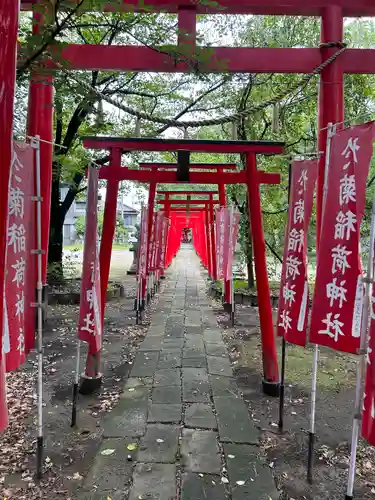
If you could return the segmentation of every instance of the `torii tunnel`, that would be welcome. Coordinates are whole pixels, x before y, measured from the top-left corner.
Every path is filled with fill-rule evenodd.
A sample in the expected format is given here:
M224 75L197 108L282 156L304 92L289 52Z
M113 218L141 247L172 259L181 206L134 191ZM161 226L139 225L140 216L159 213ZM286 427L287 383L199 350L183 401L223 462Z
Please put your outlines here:
M280 175L257 170L257 155L267 155L280 154L284 152L283 142L257 141L219 141L97 137L82 137L84 148L109 151L110 159L109 165L100 169L100 178L107 180L107 190L100 255L102 285L102 305L104 309L115 224L117 196L119 182L125 180L134 180L149 183L148 218L149 235L151 232L153 211L158 183L211 184L218 186L219 203L225 205L225 184L247 184L249 213L254 245L254 259L257 285L263 354L264 388L270 394L274 393L279 382L278 365L267 269L266 252L261 209L260 187L261 183L270 184L279 184ZM157 151L176 152L178 157L178 163L174 165L169 164L165 167L161 164L156 164L156 168L151 167L147 170L130 169L121 165L122 153L132 151L153 152ZM209 151L217 154L238 153L245 155L246 169L239 171L233 171L233 164L226 170L226 165L204 165L211 171L196 171L195 165L190 172L190 153L208 153ZM209 250L209 271L215 279L216 268L213 231L211 231L210 240L206 243ZM208 226L213 227L213 192L207 193L211 202L207 206ZM205 195L204 192L192 191L189 195ZM179 193L170 191L168 197ZM200 170L204 169L200 163ZM169 204L174 203L169 199Z

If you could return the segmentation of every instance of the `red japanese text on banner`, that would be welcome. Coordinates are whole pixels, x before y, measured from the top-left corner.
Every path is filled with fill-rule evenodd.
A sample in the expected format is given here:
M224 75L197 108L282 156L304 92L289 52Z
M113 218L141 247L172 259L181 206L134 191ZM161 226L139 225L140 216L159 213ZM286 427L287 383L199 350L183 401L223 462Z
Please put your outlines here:
M219 279L224 279L228 255L229 235L229 217L228 210L223 207L216 209L216 235L217 277Z
M150 272L153 265L153 261L155 246L156 217L156 213L154 212L152 217L151 232L149 236L148 251L148 272Z
M35 333L35 309L32 304L35 303L36 289L36 262L35 253L36 215L36 205L33 199L35 187L34 150L30 145L14 143L8 203L8 221L5 288L6 292L6 309L3 314L7 319L6 331L7 339L5 339L6 371L15 370L23 363L28 352L34 347Z
M360 264L359 245L360 238L359 230L364 210L366 181L372 154L372 145L375 132L375 124L373 122L338 131L332 138L327 180L327 188L323 213L321 237L322 243L319 248L310 333L310 341L315 344L324 345L343 352L356 353L360 345L361 316L363 299L362 269Z
M235 249L237 241L239 226L240 214L238 211L234 211L232 207L231 209L225 208L228 212L229 226L229 237L228 250L226 256L226 272L225 277L228 281L232 279L233 273L232 268L233 270L233 265L234 259Z
M137 261L138 269L138 275L141 277L146 277L147 273L147 251L148 229L148 209L144 206L141 213L141 221L139 238L138 245L138 257Z
M97 209L98 201L98 172L94 167L90 167L88 175L88 192L86 214L86 222L83 261L81 285L80 310L78 328L78 334L80 339L88 343L89 350L89 354L94 354L100 350L102 345L102 324L101 320L100 283L99 253L98 238L98 213Z
M371 319L369 337L369 341L366 358L367 366L364 393L364 402L362 420L362 437L368 441L371 445L375 446L375 309L375 285L373 285L372 290Z
M294 161L291 168L290 203L289 202L288 220L284 250L278 312L277 329L277 334L291 343L302 346L306 346L306 329L307 325L309 293L308 286L307 257L307 234L312 211L313 199L317 176L318 160L307 160L305 161Z

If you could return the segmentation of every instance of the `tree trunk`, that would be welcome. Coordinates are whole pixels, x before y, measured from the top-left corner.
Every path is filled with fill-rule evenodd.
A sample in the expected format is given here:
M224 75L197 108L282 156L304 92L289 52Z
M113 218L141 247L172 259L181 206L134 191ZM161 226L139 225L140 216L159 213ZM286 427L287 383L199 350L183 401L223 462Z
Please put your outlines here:
M60 203L60 182L58 178L54 178L52 183L51 204L51 212L50 229L48 261L48 284L62 284L64 280L62 263L63 259L63 231L64 217L62 217Z
M247 262L248 284L248 288L252 291L255 287L254 267L253 264L253 249L250 232L249 230L249 235L247 244L247 248L246 257Z

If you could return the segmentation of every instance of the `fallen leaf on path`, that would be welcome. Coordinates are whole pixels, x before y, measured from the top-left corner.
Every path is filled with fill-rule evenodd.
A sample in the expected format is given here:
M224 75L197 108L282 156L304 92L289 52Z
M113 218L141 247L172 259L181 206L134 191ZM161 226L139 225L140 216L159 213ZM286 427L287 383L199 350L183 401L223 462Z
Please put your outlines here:
M113 449L105 449L101 451L101 455L107 456L111 455L116 451Z

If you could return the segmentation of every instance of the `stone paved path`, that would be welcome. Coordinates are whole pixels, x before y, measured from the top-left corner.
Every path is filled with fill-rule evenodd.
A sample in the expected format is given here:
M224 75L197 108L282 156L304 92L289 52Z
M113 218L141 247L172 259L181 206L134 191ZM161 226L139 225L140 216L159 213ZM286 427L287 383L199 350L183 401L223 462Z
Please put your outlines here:
M187 247L181 249L169 273L168 280L158 304L158 309L153 315L148 333L138 352L131 372L118 405L108 416L104 423L104 438L85 484L85 493L79 499L145 500L273 500L278 498L271 471L260 455L258 431L250 419L247 409L238 392L224 342L209 301L205 294L205 279L193 250Z

